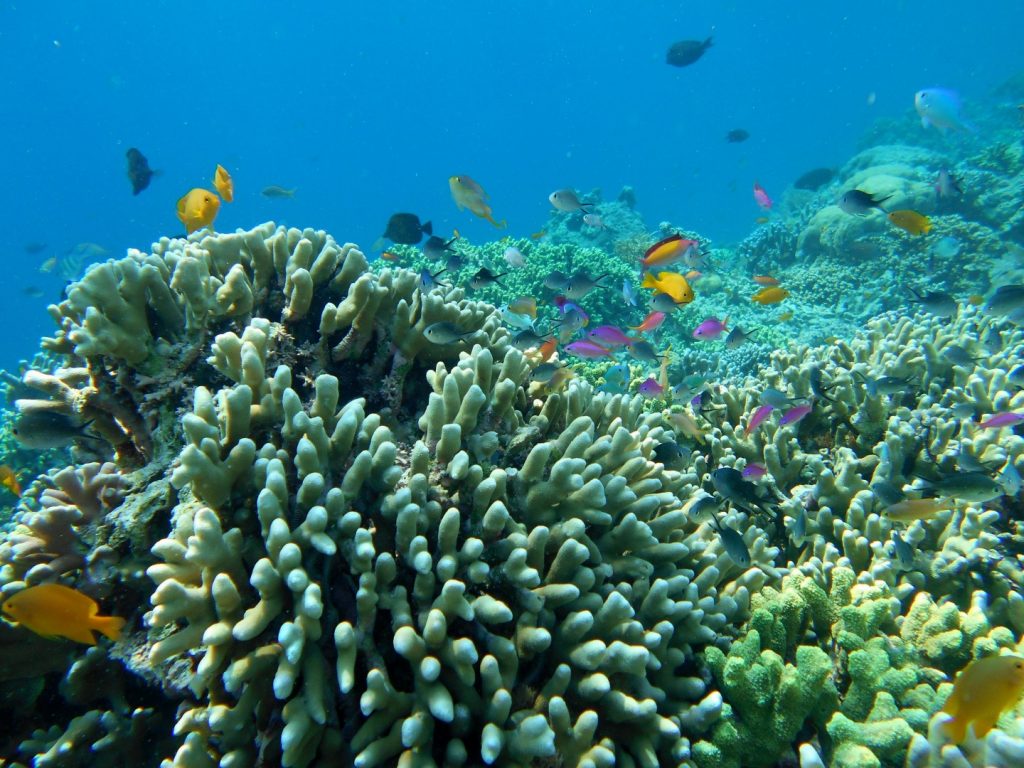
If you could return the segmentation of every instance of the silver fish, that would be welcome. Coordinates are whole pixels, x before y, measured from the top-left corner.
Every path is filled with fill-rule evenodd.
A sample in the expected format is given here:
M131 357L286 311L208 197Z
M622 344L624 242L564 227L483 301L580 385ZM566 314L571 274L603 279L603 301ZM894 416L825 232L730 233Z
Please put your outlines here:
M581 210L585 211L594 204L590 203L582 203L573 189L566 188L554 191L550 194L548 199L555 208L560 211L570 213Z
M627 278L623 280L623 286L622 290L623 296L627 304L634 307L638 306L638 294L636 289L632 282Z
M965 347L955 344L950 344L940 352L951 363L964 367L974 367L978 361L984 359L984 356L974 357Z
M1002 486L1007 496L1016 496L1020 491L1022 487L1022 479L1020 474L1012 460L1008 460L1004 468L999 474L997 480Z
M805 398L790 398L786 393L774 388L765 388L759 396L760 403L764 405L768 405L776 409L784 409L792 405L805 402Z
M958 306L956 300L948 293L940 291L930 291L922 294L908 287L909 291L913 294L912 302L920 304L924 310L939 317L946 318L952 317L957 314Z
M446 321L442 321L431 324L424 329L424 336L432 343L441 345L457 343L475 334L477 331L473 330L465 331L460 330L454 323Z

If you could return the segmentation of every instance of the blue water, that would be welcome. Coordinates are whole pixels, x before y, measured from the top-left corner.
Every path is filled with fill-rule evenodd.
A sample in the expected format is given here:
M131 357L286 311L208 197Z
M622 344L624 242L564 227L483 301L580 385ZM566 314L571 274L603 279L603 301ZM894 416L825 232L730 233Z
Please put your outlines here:
M81 242L98 242L116 258L129 246L145 248L161 235L181 233L174 202L193 186L208 186L217 162L235 176L236 203L221 207L217 229L246 228L268 219L325 229L368 248L395 210L415 211L445 235L455 226L474 241L495 236L491 226L455 209L447 187L448 175L467 173L489 190L495 214L518 236L540 229L548 214L547 194L558 187L602 188L607 198L629 183L650 227L665 219L723 242L743 238L759 213L750 193L755 179L775 195L812 166L843 164L872 120L887 116L914 121L913 92L936 84L961 90L969 105L1024 66L1019 38L1024 9L1019 0L991 0L966 11L963 2L674 2L391 3L376 11L373 3L296 3L292 11L270 2L35 3L0 2L0 135L3 139L0 248L6 269L0 313L0 366L11 367L53 328L44 305L58 299L64 280L37 272L40 262ZM665 49L676 40L714 34L715 46L694 66L678 70L664 64ZM125 150L137 146L162 174L134 198L125 174ZM270 183L298 189L293 200L264 199L259 191ZM726 144L723 134L739 126L751 132L748 143ZM23 248L29 242L47 243L45 252L30 256ZM43 289L42 299L25 296L28 285Z

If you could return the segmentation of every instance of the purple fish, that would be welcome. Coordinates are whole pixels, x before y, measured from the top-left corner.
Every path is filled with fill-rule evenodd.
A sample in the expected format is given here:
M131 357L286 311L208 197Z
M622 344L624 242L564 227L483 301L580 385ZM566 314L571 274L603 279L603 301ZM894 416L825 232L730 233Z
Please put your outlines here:
M745 466L741 473L743 478L751 478L758 479L767 474L767 469L763 464L757 463L750 463Z
M588 336L594 342L610 347L629 345L636 340L626 334L619 327L608 325L601 325L589 331Z
M592 359L611 356L609 350L605 347L591 341L586 340L576 341L565 346L566 351L576 356Z
M772 405L760 405L752 414L744 431L744 435L747 436L762 423L764 422L774 409Z
M693 338L701 340L715 340L728 330L727 325L728 317L722 320L713 317L709 317L702 322L692 333Z
M978 427L983 428L997 429L1018 424L1024 421L1024 414L1009 412L1003 412L995 414L985 421L978 424Z
M784 425L797 423L810 413L812 409L812 404L805 404L796 406L786 411L780 419L780 425Z
M654 378L648 378L638 387L638 393L646 397L658 397L663 393L665 388Z

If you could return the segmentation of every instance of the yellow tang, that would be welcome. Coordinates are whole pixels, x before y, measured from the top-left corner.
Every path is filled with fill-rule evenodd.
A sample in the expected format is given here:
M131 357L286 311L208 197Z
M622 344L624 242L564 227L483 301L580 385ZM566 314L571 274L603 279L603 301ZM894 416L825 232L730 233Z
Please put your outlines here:
M177 204L177 216L184 225L188 234L204 227L211 226L217 215L220 205L220 199L214 193L202 188L194 188L179 200Z
M642 288L651 288L658 292L670 296L676 304L684 304L692 302L695 294L684 276L678 273L666 272L660 272L656 277L651 273L646 273L641 284Z
M896 226L912 234L917 235L927 234L930 230L932 226L929 218L915 211L908 209L890 211L887 215L890 221Z
M752 296L752 301L764 305L777 304L791 295L786 289L779 286L769 286L760 290Z
M94 600L78 591L59 584L44 584L30 587L16 593L3 603L2 611L23 626L39 635L50 637L64 637L84 644L95 645L94 631L99 631L112 640L118 640L126 621L120 617L98 615L98 605Z
M965 739L968 726L973 722L975 736L981 740L992 729L1002 712L1017 701L1024 689L1024 658L1010 655L987 657L973 661L957 675L952 693L943 706L942 711L952 715L952 719L942 726L946 733L956 744Z

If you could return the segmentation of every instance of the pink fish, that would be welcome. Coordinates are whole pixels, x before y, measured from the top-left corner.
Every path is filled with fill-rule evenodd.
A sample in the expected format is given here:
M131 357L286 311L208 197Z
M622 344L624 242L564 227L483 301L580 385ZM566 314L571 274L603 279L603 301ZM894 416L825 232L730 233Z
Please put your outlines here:
M638 387L638 393L645 397L658 397L664 392L665 387L659 383L655 378L648 378Z
M603 346L594 342L587 340L581 340L569 344L564 347L566 351L576 356L585 358L594 359L611 356L610 350Z
M752 478L757 479L767 475L767 469L763 464L757 463L750 463L745 466L741 473L743 478Z
M997 429L1018 424L1024 421L1024 414L1009 412L1004 412L995 414L985 421L978 424L979 428Z
M763 187L755 181L753 185L753 195L755 200L759 207L766 211L771 209L773 205L773 202Z
M717 340L727 329L728 316L721 321L714 317L709 317L702 322L692 333L693 338L701 340Z
M752 414L744 430L744 435L747 436L762 423L767 419L774 409L771 405L760 405Z
M784 425L797 423L811 412L812 408L812 404L803 404L791 408L784 413L780 420L780 425Z
M592 341L610 348L632 344L635 339L626 334L616 326L604 325L595 327L595 328L589 331L588 336Z
M652 331L658 328L663 323L667 316L666 312L652 311L647 316L638 326L630 326L630 329L642 332Z

